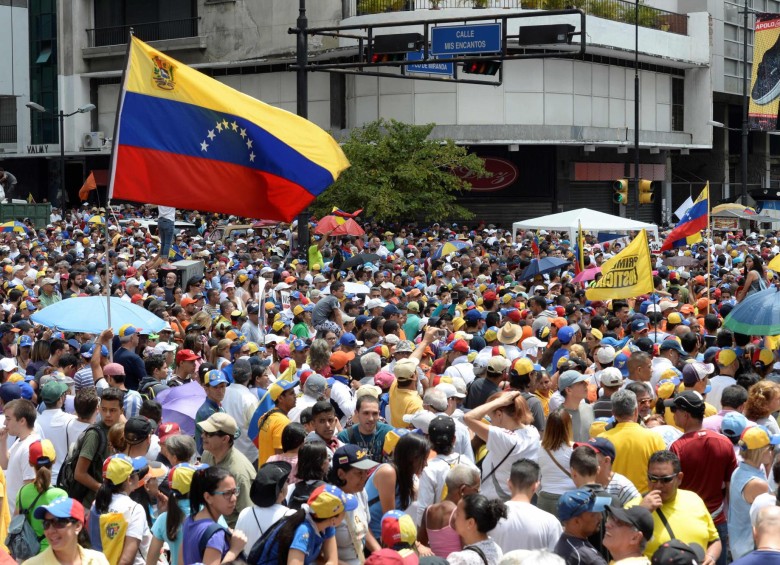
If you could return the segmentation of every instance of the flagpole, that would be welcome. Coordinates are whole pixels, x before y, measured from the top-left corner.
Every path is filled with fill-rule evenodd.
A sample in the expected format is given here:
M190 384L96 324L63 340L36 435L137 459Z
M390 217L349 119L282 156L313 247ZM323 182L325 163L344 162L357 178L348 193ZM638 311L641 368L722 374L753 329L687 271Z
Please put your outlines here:
M709 309L711 273L711 254L710 250L711 230L710 221L711 223L709 190L709 180L706 184L707 196L707 223L706 238L707 244L706 248L707 254L707 274L708 276L706 281L708 308Z

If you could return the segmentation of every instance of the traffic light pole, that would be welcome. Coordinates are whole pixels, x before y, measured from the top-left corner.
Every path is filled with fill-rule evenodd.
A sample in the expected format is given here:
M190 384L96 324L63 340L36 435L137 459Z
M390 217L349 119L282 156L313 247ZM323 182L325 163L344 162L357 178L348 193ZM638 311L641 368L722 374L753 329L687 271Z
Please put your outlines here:
M635 162L633 183L634 187L634 192L633 215L635 220L638 220L639 199L640 191L639 187L640 177L640 173L639 169L640 165L639 140L640 127L639 110L639 88L640 84L638 70L638 51L639 29L638 23L639 17L639 0L635 0L635 55L634 68L635 72L634 83L634 130L635 134L634 145L634 152Z

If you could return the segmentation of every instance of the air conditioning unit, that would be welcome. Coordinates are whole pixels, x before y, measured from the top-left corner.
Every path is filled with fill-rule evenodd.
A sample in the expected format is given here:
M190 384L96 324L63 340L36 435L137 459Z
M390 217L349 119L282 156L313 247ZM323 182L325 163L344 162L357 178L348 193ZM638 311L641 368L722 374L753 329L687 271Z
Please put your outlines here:
M104 132L88 132L83 135L82 142L82 150L87 151L101 151L103 143L105 139L105 135Z

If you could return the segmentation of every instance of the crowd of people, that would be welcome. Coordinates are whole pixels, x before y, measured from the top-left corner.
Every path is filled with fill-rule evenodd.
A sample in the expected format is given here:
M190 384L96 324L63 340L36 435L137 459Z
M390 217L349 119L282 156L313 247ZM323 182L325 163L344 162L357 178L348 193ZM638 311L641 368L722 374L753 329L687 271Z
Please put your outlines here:
M778 336L734 334L722 322L741 301L777 281L764 265L780 252L773 234L726 233L696 245L653 254L653 292L627 299L588 301L587 282L574 282L576 262L599 267L627 243L586 237L581 259L565 235L542 231L513 233L488 225L380 225L365 221L362 236L317 235L299 252L295 225L266 224L230 231L241 219L147 207L53 211L48 227L0 234L0 410L0 563L180 564L257 563L548 565L780 563L779 446L780 372ZM108 294L147 310L164 322L159 332L125 323L93 335L37 324L35 314L64 300ZM570 260L569 264L526 279L525 268L544 256ZM170 257L199 261L203 273L184 277ZM173 228L179 218L194 224L191 232Z

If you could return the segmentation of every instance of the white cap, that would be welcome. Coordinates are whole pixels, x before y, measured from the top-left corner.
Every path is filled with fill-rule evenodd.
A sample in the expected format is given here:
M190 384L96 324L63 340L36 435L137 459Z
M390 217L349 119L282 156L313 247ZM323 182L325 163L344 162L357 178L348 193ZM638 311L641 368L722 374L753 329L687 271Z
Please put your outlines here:
M417 429L421 430L424 434L428 433L429 424L437 415L427 410L421 410L413 414L407 414L403 416L403 421L412 425Z
M615 350L612 346L604 346L600 347L596 354L597 359L601 364L609 363L613 362L617 354Z
M433 387L442 391L446 394L447 398L453 398L453 397L462 399L466 397L466 394L458 392L457 388L453 384L447 383L441 383Z

